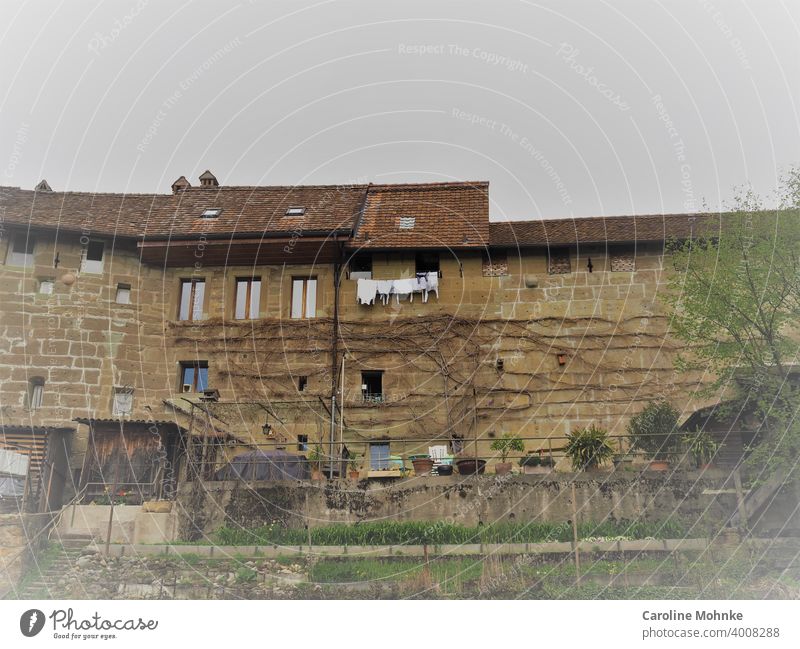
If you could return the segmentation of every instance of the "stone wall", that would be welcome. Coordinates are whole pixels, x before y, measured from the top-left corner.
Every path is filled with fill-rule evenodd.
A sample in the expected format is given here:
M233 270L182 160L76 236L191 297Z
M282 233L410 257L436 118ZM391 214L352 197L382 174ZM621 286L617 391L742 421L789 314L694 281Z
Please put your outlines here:
M564 522L572 520L571 489L575 484L579 522L601 522L607 519L627 521L661 521L676 519L693 528L692 536L703 536L711 527L727 520L736 508L735 495L715 493L726 479L719 473L677 472L669 475L646 472L644 473L553 474L542 476L491 476L420 478L395 481L365 480L357 483L332 482L321 485L310 483L247 483L221 482L187 483L181 486L178 497L179 539L194 540L223 526L253 528L276 521L289 527L302 528L308 520L311 526L379 520L449 522L470 526L504 521L527 522Z
M442 253L439 297L371 306L356 305L354 280L342 280L340 352L347 350L344 377L344 439L360 453L368 440L408 438L420 441L401 450L427 453L428 440L453 434L482 438L477 452L486 455L492 438L509 431L529 437L528 451L544 446L546 439L594 422L619 434L630 417L656 396L669 396L689 413L696 405L686 399L699 377L676 374L671 366L675 349L666 334L667 323L657 297L665 266L658 246L638 246L635 272L609 272L605 248L572 251L571 274L548 275L546 251L508 251L508 276L484 277L480 252ZM103 273L81 273L81 259L91 232L82 239L76 234L36 233L35 266L25 269L0 265L0 397L4 424L74 428L70 465L74 472L82 467L89 428L75 418L111 418L114 387L134 389L132 421L172 420L186 428L187 419L164 405L164 400L178 395L180 361L207 360L210 386L220 389L221 399L268 403L274 418L261 407L235 408L224 419L227 430L244 439L267 443L261 429L267 418L292 450L297 435L306 435L311 442L328 437L331 376L331 338L334 297L332 267L307 264L256 267L206 267L201 256L194 267L167 269L140 264L134 242L106 240ZM256 275L263 279L259 320L232 321L235 278ZM206 279L204 319L196 322L177 322L180 280L193 277ZM316 319L289 320L292 276L318 277ZM414 252L373 253L373 273L378 279L413 275ZM383 370L385 401L380 404L362 402L361 370ZM33 412L26 407L27 382L37 375L45 380L43 407ZM131 304L118 304L114 298L119 283L131 285ZM40 294L37 287L44 278L55 279L53 294ZM308 378L306 391L297 391L300 376ZM558 353L564 353L567 364L559 366Z
M49 515L37 515L13 513L9 514L0 514L0 599L14 588L27 568L31 555L28 549L28 539L36 539L32 547L37 548L41 546L43 540L39 534L42 527L49 519Z

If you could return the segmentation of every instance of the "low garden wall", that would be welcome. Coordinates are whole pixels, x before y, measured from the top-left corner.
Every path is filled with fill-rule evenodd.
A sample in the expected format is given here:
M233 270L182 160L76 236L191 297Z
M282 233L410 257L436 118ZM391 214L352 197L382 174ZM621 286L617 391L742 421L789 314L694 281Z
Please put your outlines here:
M679 519L690 528L695 525L690 536L702 536L710 526L724 523L736 509L736 494L726 472L624 472L598 473L496 476L463 476L327 482L204 482L184 483L179 488L177 505L178 537L183 540L197 540L223 526L250 528L276 523L292 528L380 520L405 521L446 521L471 526L501 522L569 522L573 516L572 492L575 491L575 509L579 522L600 522L605 520L652 521Z

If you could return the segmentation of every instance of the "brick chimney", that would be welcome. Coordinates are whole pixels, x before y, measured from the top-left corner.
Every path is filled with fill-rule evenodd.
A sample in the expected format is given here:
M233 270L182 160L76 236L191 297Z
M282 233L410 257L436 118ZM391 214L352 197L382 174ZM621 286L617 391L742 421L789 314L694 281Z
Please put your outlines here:
M204 173L199 176L201 187L218 187L219 185L216 177L207 169Z
M182 192L192 187L190 183L184 176L180 176L171 186L173 194L177 194Z

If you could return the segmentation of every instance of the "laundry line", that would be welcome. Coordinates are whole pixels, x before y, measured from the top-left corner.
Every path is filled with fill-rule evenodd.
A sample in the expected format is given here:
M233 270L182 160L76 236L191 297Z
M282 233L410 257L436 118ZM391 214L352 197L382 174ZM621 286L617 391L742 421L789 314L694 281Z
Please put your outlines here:
M387 280L357 279L357 303L364 305L372 305L379 298L383 305L387 305L391 296L394 295L398 305L401 297L408 297L409 301L413 302L414 293L421 293L423 302L428 302L429 292L434 292L438 298L438 273L434 272L416 273L415 278L403 278Z

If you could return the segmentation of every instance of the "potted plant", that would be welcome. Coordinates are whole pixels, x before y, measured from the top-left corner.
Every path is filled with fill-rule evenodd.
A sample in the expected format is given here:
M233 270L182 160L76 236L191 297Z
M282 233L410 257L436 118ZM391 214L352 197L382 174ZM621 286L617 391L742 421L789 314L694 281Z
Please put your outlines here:
M550 472L554 465L553 459L549 456L540 453L531 453L519 459L519 463L522 468L524 474L545 474Z
M499 453L502 462L495 464L495 473L499 475L509 474L512 470L512 463L507 462L508 455L512 452L516 452L520 453L524 451L524 442L518 437L511 432L507 432L492 442L490 449Z
M414 469L415 475L422 476L430 475L435 461L427 454L410 455L409 457Z
M667 470L669 466L669 461L680 448L680 439L677 433L677 428L679 413L668 401L661 399L650 403L639 413L630 420L626 429L631 438L632 447L641 450L652 459L649 466L651 470Z
M707 432L699 430L695 430L694 432L684 435L682 440L686 447L688 452L692 455L697 468L703 470L711 468L713 459L722 444L715 441L713 437Z
M486 461L475 457L464 454L456 456L455 465L460 475L466 475L483 474L485 470Z
M321 444L317 443L309 452L307 457L308 461L311 465L311 480L319 481L324 478L323 470L324 452Z
M597 470L601 464L611 458L614 454L614 449L610 441L606 430L593 424L586 428L579 429L566 435L568 441L565 451L567 456L571 459L572 465L575 470Z
M360 476L358 461L358 454L352 454L348 459L348 464L349 478L352 480L358 480Z

